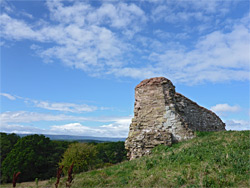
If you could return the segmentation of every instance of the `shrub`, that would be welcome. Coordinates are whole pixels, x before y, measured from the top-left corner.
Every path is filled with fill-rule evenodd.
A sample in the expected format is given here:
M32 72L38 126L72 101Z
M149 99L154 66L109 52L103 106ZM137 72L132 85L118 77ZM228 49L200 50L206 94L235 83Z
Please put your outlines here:
M94 144L78 143L73 143L75 144L71 144L65 152L64 152L62 161L58 164L61 166L63 165L64 167L63 172L64 170L64 174L67 174L67 171L70 167L73 162L74 164L74 166L73 171L76 173L87 171L94 168L96 166L97 158L96 156L97 154L96 146L92 145Z

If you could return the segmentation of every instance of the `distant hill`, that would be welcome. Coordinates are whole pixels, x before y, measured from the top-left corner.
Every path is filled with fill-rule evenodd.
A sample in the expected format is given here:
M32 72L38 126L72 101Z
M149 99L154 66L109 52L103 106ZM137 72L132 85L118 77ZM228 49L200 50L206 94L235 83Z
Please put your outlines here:
M51 139L52 140L61 140L70 141L87 142L111 142L124 141L127 139L125 138L120 138L104 137L100 137L84 136L80 136L64 135L56 135L42 134L45 136ZM16 134L19 135L21 137L23 137L31 134Z
M161 145L153 149L152 155L142 157L131 161L127 161L116 165L99 170L95 170L75 175L74 182L71 188L88 187L172 187L249 187L250 171L250 163L249 159L250 149L250 143L249 141L250 131L225 131L221 132L206 132L197 133L198 137L187 141L172 145L171 147Z

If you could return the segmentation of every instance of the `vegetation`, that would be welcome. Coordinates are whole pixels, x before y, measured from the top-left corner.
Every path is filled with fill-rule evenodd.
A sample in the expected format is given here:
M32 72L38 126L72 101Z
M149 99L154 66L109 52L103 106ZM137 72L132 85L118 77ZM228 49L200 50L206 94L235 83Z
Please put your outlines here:
M19 183L16 184L16 188L55 188L55 186L52 181L48 180L42 180L44 181L39 181L38 183L38 187L36 181L25 182ZM13 184L11 183L7 183L9 184L1 184L0 187L3 188L13 188ZM61 188L65 187L66 186L62 186ZM59 186L58 188L60 188Z
M42 135L29 135L21 138L14 134L9 134L1 133L1 180L2 183L11 182L14 173L21 172L17 182L40 180L48 179L56 176L58 167L64 166L62 175L66 176L70 166L74 163L73 173L83 172L120 162L126 158L126 151L124 147L124 142L94 143L82 143L63 141L52 141L48 138Z
M0 133L0 147L1 145L0 150L0 171L1 177L3 173L2 170L2 164L4 160L10 152L14 146L17 142L20 137L15 134L12 134ZM1 180L3 178L0 178L0 182Z
M1 165L4 159L5 159L8 154L12 149L17 142L20 137L15 134L11 133L13 134L0 133L0 143L1 147L0 152L0 159L1 163L0 163Z
M64 174L67 174L67 170L68 170L72 163L74 163L74 172L77 173L87 171L91 169L93 169L95 164L97 151L95 146L93 144L79 143L75 143L70 145L63 155L62 163L61 161L59 164L60 166L64 166L63 170Z
M94 170L77 174L73 171L73 176L74 180L72 184L71 188L86 187L190 187L249 187L250 171L250 164L249 160L250 154L250 143L249 141L250 131L227 131L223 132L197 132L197 137L191 140L175 144L170 147L161 145L153 149L152 154L141 158L130 161L126 161L118 164L107 167L107 165L113 162L123 161L123 156L124 143L115 143L87 144L82 147L94 153L93 157L94 161L92 168L97 168L96 163L106 166L102 169ZM48 181L39 181L39 187L54 187L57 179L53 178ZM35 187L35 183L33 179L33 183L26 183L18 184L17 187ZM59 187L65 187L67 180L66 173L60 182ZM0 187L10 187L13 185L3 185ZM71 144L70 148L79 144ZM17 143L14 148L16 148ZM116 156L116 158L111 157Z
M57 173L57 177L56 175L57 180L55 184L55 187L58 188L59 182L60 184L60 179L62 175L62 171L64 167L65 166L62 166L58 168Z
M115 164L127 159L126 157L127 151L126 151L124 146L124 142L118 141L120 142L114 142L100 143L96 145L97 147L97 152L98 150L97 157L100 161L101 159L101 163L105 165L106 164Z
M59 166L64 166L64 174L67 174L67 170L68 170L72 163L74 163L74 170L73 168L74 173L84 172L87 171L106 166L110 166L111 164L115 164L120 162L124 160L126 160L126 151L124 146L124 142L110 142L106 143L90 143L92 144L86 143L75 143L70 145L63 155L62 161L59 164Z
M13 173L21 172L21 174L18 181L26 181L35 180L36 177L41 180L49 178L56 175L56 171L57 165L63 153L68 146L68 142L51 141L50 139L42 135L32 135L21 138L19 138L16 144L12 147L11 151L7 154L6 158L3 160L1 168L2 173L1 180L3 182L8 182L12 181Z
M226 131L228 132L197 133L198 137L191 140L175 144L171 147L164 146L162 145L155 148L150 156L146 156L141 158L126 162L99 170L95 170L88 172L76 175L72 187L191 187L249 187L249 178L250 166L249 162L250 146L249 137L250 131L242 131L238 132L232 131Z

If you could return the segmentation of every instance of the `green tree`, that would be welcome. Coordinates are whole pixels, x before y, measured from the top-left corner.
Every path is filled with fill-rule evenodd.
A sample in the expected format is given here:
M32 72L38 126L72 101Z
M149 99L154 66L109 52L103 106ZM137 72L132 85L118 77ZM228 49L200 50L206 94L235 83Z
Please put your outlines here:
M1 145L0 154L0 162L1 160L0 164L2 164L3 160L5 159L8 153L9 153L20 138L19 136L13 133L12 134L0 133L0 147Z
M77 173L90 170L91 169L95 168L97 161L96 155L97 153L96 146L92 144L82 143L75 143L70 145L63 155L62 161L58 164L61 165L59 166L64 165L64 173L66 173L68 169L74 161L74 165L73 172Z
M13 133L12 134L0 133L0 180L1 182L3 172L2 171L2 164L4 160L13 148L14 146L20 138L19 136Z
M46 179L55 176L57 164L60 158L64 151L61 146L42 135L29 135L18 140L14 147L4 160L2 164L2 181L7 182L11 181L13 173L20 171L21 173L19 180L24 181L34 180L35 178L42 179Z
M110 163L115 164L120 162L124 160L126 160L126 156L127 152L124 145L124 142L120 142L122 141L118 142L112 142L102 143L98 143L97 146L98 156L97 154L98 159L102 160L103 163Z

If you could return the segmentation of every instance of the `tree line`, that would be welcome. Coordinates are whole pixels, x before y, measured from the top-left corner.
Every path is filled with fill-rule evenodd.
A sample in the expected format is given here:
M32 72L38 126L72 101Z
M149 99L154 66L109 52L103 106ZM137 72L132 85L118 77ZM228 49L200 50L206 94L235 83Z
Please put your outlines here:
M37 178L40 180L48 179L57 175L57 167L64 166L63 171L65 175L73 162L74 164L73 172L78 173L118 163L126 159L126 151L124 146L124 142L88 143L84 143L64 141L59 141L51 140L43 135L29 135L22 138L15 134L0 133L0 143L1 147L0 154L1 183L11 182L14 173L21 172L18 182L33 181Z

